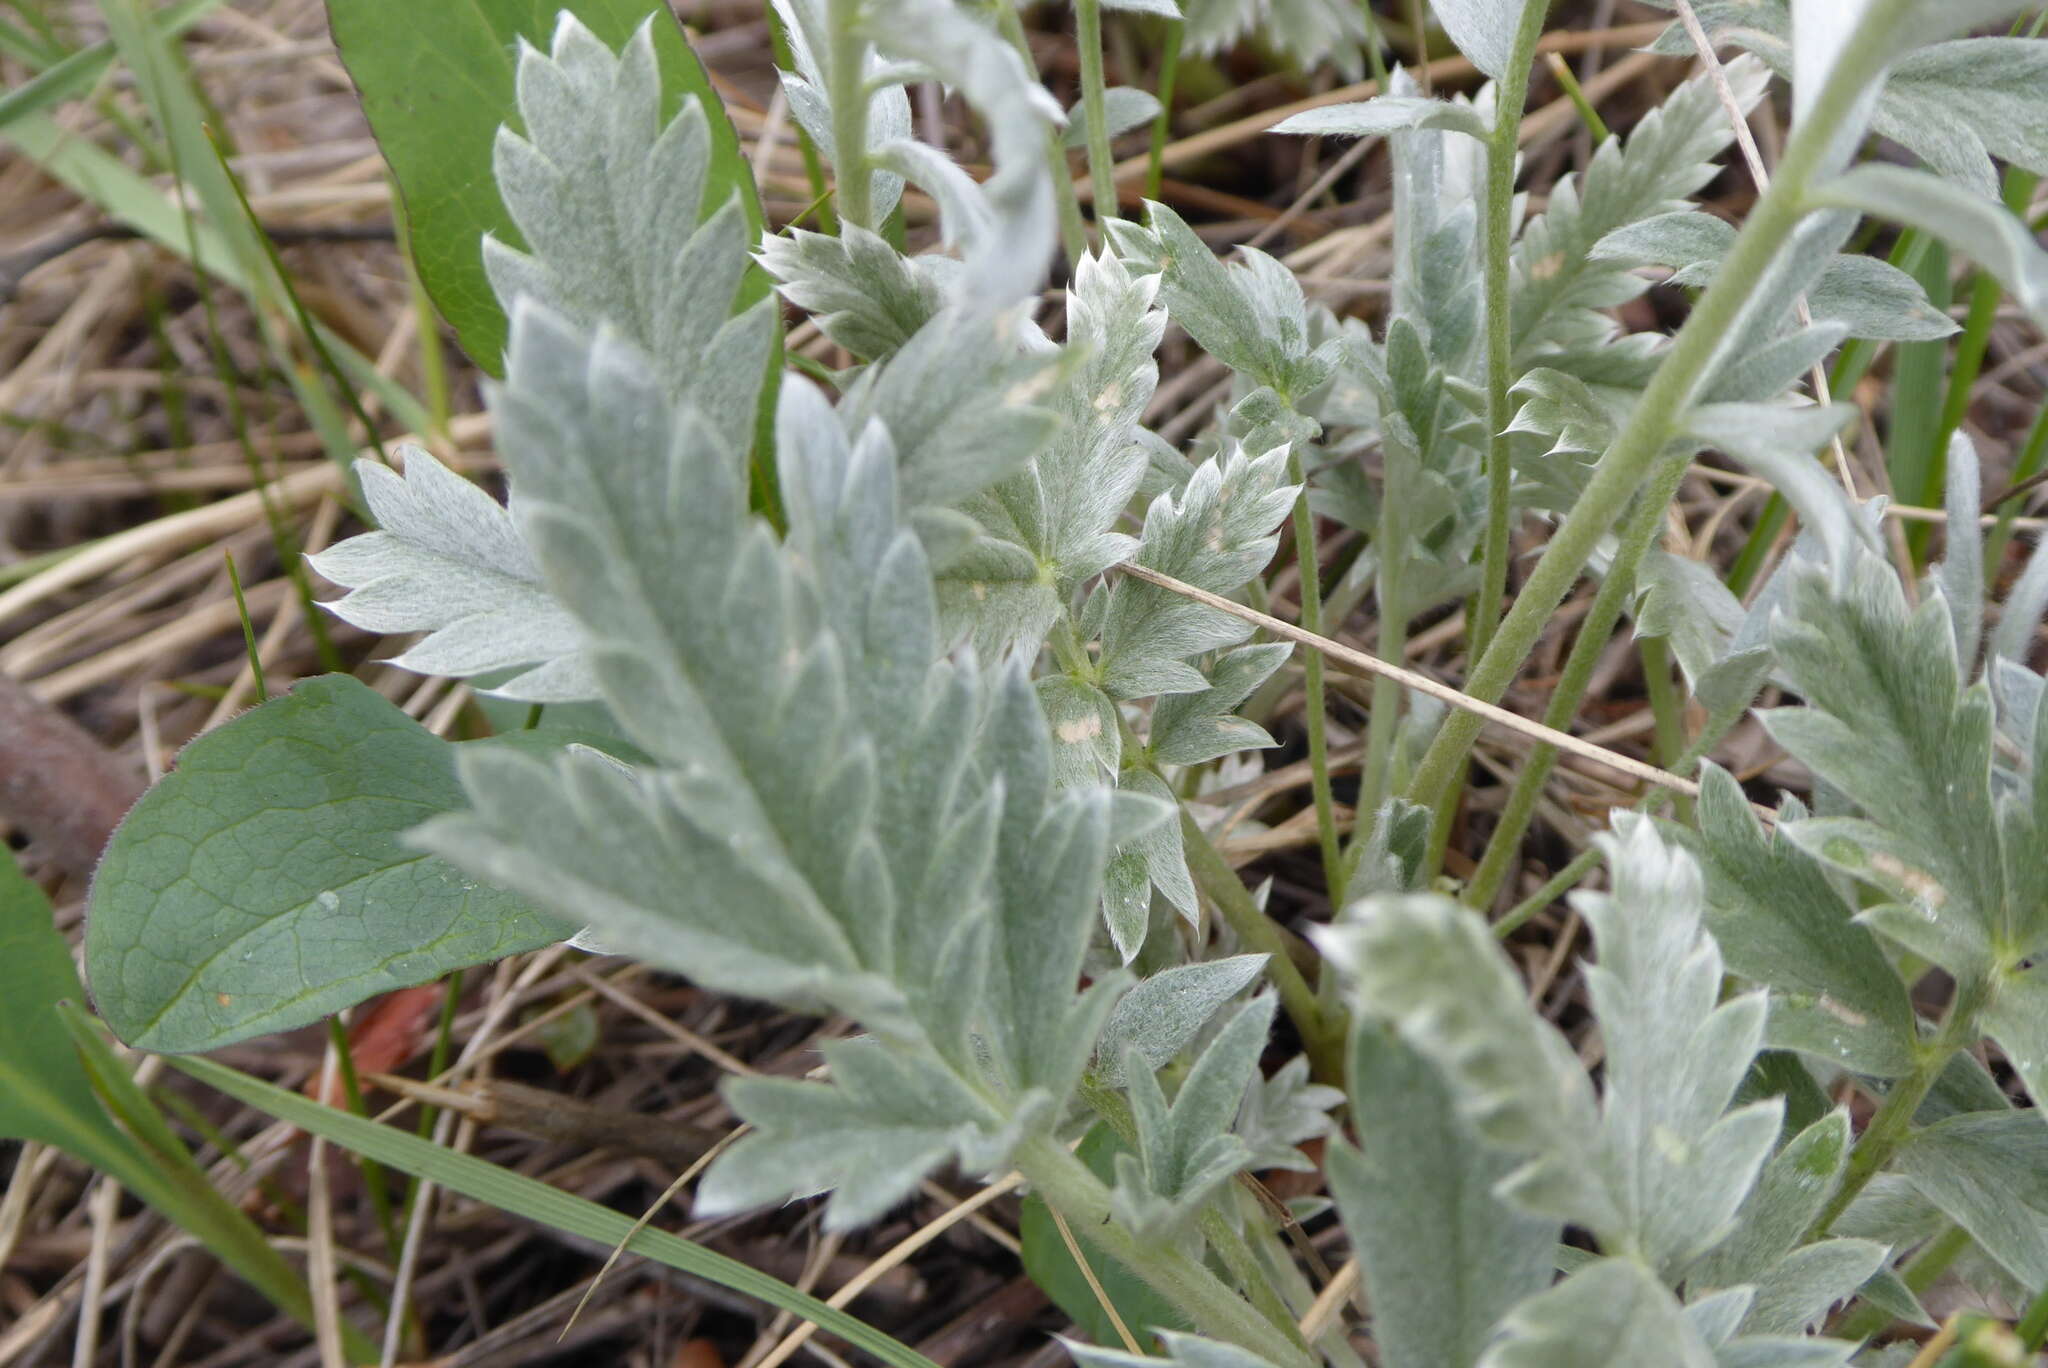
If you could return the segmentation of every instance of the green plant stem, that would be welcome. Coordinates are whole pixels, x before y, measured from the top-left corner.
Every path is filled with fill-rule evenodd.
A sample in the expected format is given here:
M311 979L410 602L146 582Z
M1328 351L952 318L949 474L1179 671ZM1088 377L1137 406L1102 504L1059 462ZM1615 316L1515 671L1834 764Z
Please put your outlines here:
M1484 281L1487 328L1487 518L1483 544L1481 582L1470 612L1472 655L1484 654L1498 623L1506 587L1511 525L1512 397L1512 329L1510 264L1513 241L1513 196L1520 130L1535 52L1549 10L1547 0L1525 4L1506 72L1496 84L1494 126L1487 144L1487 170Z
M1640 659L1645 678L1645 690L1653 712L1658 762L1667 767L1684 749L1683 695L1674 681L1669 641L1662 637L1643 637L1639 644Z
M1163 180L1165 146L1171 134L1172 107L1177 84L1183 28L1182 20L1174 19L1166 24L1162 39L1164 49L1155 94L1161 109L1152 124L1144 197L1153 201L1159 197Z
M1406 492L1399 460L1387 460L1377 532L1373 544L1378 557L1374 580L1378 611L1378 653L1381 659L1398 664L1405 658L1408 626L1402 571L1405 558ZM1381 677L1374 679L1363 768L1349 856L1355 858L1369 835L1387 795L1389 766L1404 693L1395 681Z
M1616 556L1581 626L1543 715L1544 724L1559 731L1569 728L1634 587L1639 563L1659 534L1667 508L1684 473L1685 462L1673 460L1646 488L1625 528ZM1467 897L1468 905L1486 910L1512 867L1519 845L1559 753L1554 746L1540 745L1531 752L1481 860ZM1447 824L1437 828L1447 834Z
M1100 0L1074 0L1088 163L1094 198L1094 214L1098 224L1119 216L1113 159L1107 123L1106 94Z
M1318 834L1329 899L1333 906L1342 906L1344 895L1344 862L1336 824L1328 754L1324 664L1320 651L1303 652L1305 715ZM1306 476L1298 451L1290 456L1291 477L1301 488L1293 511L1293 533L1299 578L1300 626L1319 637L1324 635L1319 554Z
M1770 187L1757 203L1714 284L1704 293L1611 449L1604 456L1582 497L1558 528L1466 682L1465 693L1487 702L1499 702L1604 534L1632 499L1676 432L1717 355L1721 340L1738 320L1769 265L1803 218L1807 191L1831 150L1834 134L1889 53L1889 35L1912 5L1910 0L1877 0L1841 53L1834 72L1802 127L1793 136ZM1418 768L1410 796L1436 810L1438 823L1447 826L1448 808L1463 763L1483 723L1476 714L1459 709L1446 718Z
M1246 886L1199 825L1183 808L1181 819L1184 848L1195 883L1217 908L1246 950L1267 954L1266 972L1280 995L1281 1004L1300 1035L1316 1079L1340 1087L1343 1081L1345 1022L1328 1016L1294 959L1280 929L1260 910Z
M1517 905L1492 926L1496 937L1504 939L1577 885L1600 861L1602 853L1597 846L1587 846L1530 897Z
M1994 975L1960 981L1939 1031L1917 1049L1917 1061L1912 1071L1892 1085L1858 1139L1850 1157L1841 1186L1813 1224L1808 1241L1820 1239L1897 1151L1909 1134L1915 1113L1956 1053L1979 1039L1979 1020L1989 1003Z
M829 0L830 42L825 64L833 116L834 166L837 211L842 222L873 230L872 177L867 155L868 96L865 67L867 44L858 34L859 0Z
M1041 1135L1024 1141L1014 1154L1015 1165L1041 1197L1106 1254L1120 1262L1168 1300L1205 1334L1230 1342L1288 1368L1313 1368L1309 1355L1199 1262L1186 1256L1165 1241L1142 1241L1130 1234L1113 1217L1109 1190L1082 1162L1057 1141Z

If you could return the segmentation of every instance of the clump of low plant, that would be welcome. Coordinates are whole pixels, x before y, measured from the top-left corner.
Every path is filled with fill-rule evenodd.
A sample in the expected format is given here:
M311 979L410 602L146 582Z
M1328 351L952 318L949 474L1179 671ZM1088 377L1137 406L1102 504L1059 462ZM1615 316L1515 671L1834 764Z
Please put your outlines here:
M721 110L656 20L607 42L570 12L518 53L515 101L491 151L504 231L469 233L505 338L488 399L510 492L502 504L421 449L358 474L376 528L315 557L345 621L414 640L393 662L535 707L529 731L447 744L348 678L318 679L202 739L128 820L98 875L86 953L100 1013L131 1044L181 1053L311 1021L375 993L578 934L712 989L852 1021L815 1080L731 1079L723 1095L749 1128L698 1181L699 1215L823 1193L829 1229L873 1222L939 1168L1022 1179L1068 1233L1102 1295L1164 1305L1160 1353L1196 1368L1384 1366L1808 1365L1905 1362L1872 1339L1931 1320L1921 1294L1954 1273L2036 1348L2048 1332L2048 1133L2037 1108L2048 1073L2048 692L2027 658L2048 601L2048 554L2036 554L1988 629L1977 455L1964 436L1946 446L1947 556L1924 578L1890 556L1878 501L1854 501L1815 458L1858 414L1807 394L1807 376L1848 343L1931 343L1956 330L1910 274L1848 249L1866 218L1953 243L2038 320L2048 315L2048 256L1987 188L1990 155L2048 170L2041 139L1986 116L1969 73L2044 70L2034 39L1961 37L2026 8L2003 0L1767 0L1682 15L1756 54L1708 67L1531 209L1515 195L1517 140L1545 4L1435 0L1436 18L1489 83L1474 99L1436 99L1397 73L1377 99L1303 114L1280 131L1388 138L1394 179L1391 291L1376 326L1331 314L1272 256L1220 260L1172 209L1115 216L1096 4L1079 0L1084 101L1063 113L1032 71L1015 19L939 0L777 0L789 108L830 171L836 230L760 234ZM1657 785L1567 872L1607 877L1569 900L1592 934L1591 1032L1575 1045L1536 1010L1489 922L1560 744L1622 619L1680 669L1696 708L1670 710ZM1233 605L1274 606L1281 543L1289 543L1319 849L1335 916L1304 945L1279 929L1219 853L1197 800L1219 762L1274 743L1256 718L1294 653ZM1378 655L1399 664L1418 618L1463 602L1470 662L1451 708L1374 683L1355 807L1339 811L1326 727L1324 646L1369 599ZM1533 751L1468 882L1444 876L1472 740L1584 576L1598 578ZM1745 465L1797 510L1804 530L1749 602L1661 541L1679 481L1710 450ZM1776 73L1790 79L1791 135L1768 187L1739 227L1694 203ZM1326 1137L1321 1162L1353 1266L1319 1288L1294 1261L1295 1213L1260 1199L1254 1171L1317 1167L1301 1146ZM1169 324L1231 372L1232 392L1185 448L1144 425ZM1762 725L1815 778L1814 799L1765 810L1708 756L1770 688ZM957 91L984 123L993 170L981 181L911 133L905 84L934 79ZM1613 311L1648 289L1647 269L1702 291L1676 336L1623 332ZM810 375L784 367L773 282L853 363ZM1098 189L1099 241L1079 242L1060 128L1079 126ZM944 251L906 256L888 230L906 184L938 205ZM1069 251L1058 342L1033 320L1063 234ZM1316 518L1353 530L1365 549L1325 584ZM1514 532L1539 517L1553 526L1509 599ZM1896 137L1931 169L1857 159L1871 132ZM1082 1364L1137 1364L1154 1345L1077 1345ZM1997 95L2040 125L2045 96L2012 77ZM1298 6L1275 22L1283 48L1324 21ZM1191 35L1239 21L1189 12Z

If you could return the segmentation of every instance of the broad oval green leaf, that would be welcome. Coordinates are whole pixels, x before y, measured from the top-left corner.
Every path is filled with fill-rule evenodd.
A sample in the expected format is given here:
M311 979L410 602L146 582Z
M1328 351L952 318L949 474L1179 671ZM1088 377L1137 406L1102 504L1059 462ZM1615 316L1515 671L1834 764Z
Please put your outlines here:
M758 197L732 125L681 30L653 0L461 0L423 5L402 0L328 0L331 31L404 200L420 280L472 359L493 374L500 373L507 321L485 275L481 245L485 233L524 246L493 180L493 146L500 123L518 127L514 74L521 38L545 52L560 12L570 12L616 51L650 15L662 81L664 126L690 96L702 102L712 137L706 209L713 212L736 194L757 236L761 221ZM766 277L751 271L741 301L748 304L767 293Z
M100 1012L117 1034L133 1045L163 1052L199 1052L255 1035L299 1026L380 992L428 981L448 971L559 941L573 931L510 895L472 881L446 862L406 844L402 834L428 818L467 806L454 767L454 749L353 677L315 678L192 743L173 772L146 794L117 832L94 880L86 939L87 969Z

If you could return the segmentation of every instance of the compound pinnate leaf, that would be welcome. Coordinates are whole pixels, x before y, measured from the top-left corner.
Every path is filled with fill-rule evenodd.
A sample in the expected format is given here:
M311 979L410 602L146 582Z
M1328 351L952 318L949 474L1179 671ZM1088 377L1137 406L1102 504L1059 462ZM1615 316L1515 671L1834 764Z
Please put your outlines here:
M539 569L507 510L478 487L450 471L421 447L407 446L404 477L377 462L359 461L355 470L378 530L351 537L307 559L314 571L351 591L325 606L338 617L364 630L386 634L426 633L425 638L388 663L425 674L463 677L516 668L522 672L489 691L528 702L567 703L596 697L576 624L542 584Z
M316 678L195 741L120 826L94 880L86 938L87 966L98 1008L117 1033L133 1045L165 1052L199 1051L309 1022L386 990L423 983L449 971L558 941L576 929L539 914L522 898L479 884L403 839L410 827L464 805L455 770L456 751L362 683L343 675Z
M660 68L663 118L673 117L686 99L696 98L708 112L711 141L711 205L737 194L752 225L761 221L750 170L706 76L675 23L647 0L492 0L418 7L401 0L332 0L327 9L334 38L407 207L415 255L424 285L472 358L495 374L506 335L506 317L487 280L480 244L487 233L516 242L517 232L494 183L492 149L500 125L516 120L515 67L521 40L541 44L555 31L558 13L566 8L602 42L616 50L652 15L651 36Z

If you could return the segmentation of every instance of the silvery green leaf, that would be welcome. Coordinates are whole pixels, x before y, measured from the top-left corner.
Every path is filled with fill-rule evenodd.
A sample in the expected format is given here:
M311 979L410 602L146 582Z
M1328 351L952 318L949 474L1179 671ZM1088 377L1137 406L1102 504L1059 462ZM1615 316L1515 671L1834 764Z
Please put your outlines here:
M1355 856L1348 885L1361 898L1375 894L1420 892L1426 879L1427 845L1433 817L1428 809L1399 797L1388 799L1374 817L1371 833L1365 841L1354 845ZM1398 762L1392 768L1398 776L1405 768ZM1424 723L1432 731L1436 722L1432 718ZM1403 722L1425 720L1416 715Z
M1971 941L2009 941L2016 929L2004 892L1991 790L1992 714L1988 688L1961 686L1949 613L1937 595L1910 609L1894 571L1874 554L1860 552L1839 591L1811 567L1794 567L1772 634L1786 680L1807 699L1807 706L1766 712L1763 721L1780 743L1863 810L1870 829L1838 826L1795 837L1825 860L1849 863L1940 923L1951 923Z
M1938 340L1956 333L1961 327L1945 313L1935 308L1921 285L1911 275L1878 258L1859 255L1837 255L1808 294L1809 309L1817 322L1841 324L1851 337L1881 340L1912 341Z
M1014 655L1035 655L1063 608L1059 597L1042 572L1038 559L1024 547L1004 538L977 534L961 550L932 554L941 567L935 585L948 640L964 640L984 659L995 660Z
M1772 1268L1801 1245L1809 1228L1839 1187L1847 1163L1852 1136L1848 1112L1837 1109L1798 1133L1768 1162L1739 1210L1735 1232L1687 1271L1687 1284L1693 1288L1733 1287L1746 1284L1765 1285Z
M1128 964L1142 948L1149 925L1153 891L1155 887L1182 916L1192 923L1197 917L1196 891L1186 863L1181 826L1176 822L1160 823L1118 849L1104 878L1104 917L1123 962ZM1176 804L1172 790L1156 775L1145 769L1127 769L1118 776L1118 792L1148 797L1163 805Z
M1309 1061L1305 1055L1296 1055L1266 1080L1255 1079L1239 1109L1235 1130L1251 1152L1245 1167L1256 1172L1272 1168L1312 1172L1316 1165L1297 1147L1329 1132L1332 1126L1331 1110L1345 1103L1345 1095L1341 1090L1309 1082Z
M1096 1048L1097 1072L1107 1086L1122 1086L1124 1053L1135 1048L1147 1069L1162 1069L1186 1046L1223 1005L1257 980L1268 957L1264 955L1241 955L1171 968L1140 982L1120 999L1110 1015Z
M1275 1368L1268 1360L1237 1347L1170 1331L1162 1331L1159 1336L1169 1355L1163 1362L1175 1368ZM1133 1355L1062 1340L1082 1368L1157 1368L1162 1362L1160 1358Z
M797 70L779 74L792 113L827 161L837 164L830 88L819 56L831 51L833 41L829 0L773 0ZM861 69L868 93L867 133L870 150L894 139L910 135L911 123L908 95L900 84L881 80L889 65L871 49L863 51ZM877 224L893 211L901 195L902 179L885 172L874 175L871 194Z
M1166 206L1147 201L1149 234L1134 228L1121 229L1116 246L1128 264L1161 273L1160 298L1169 316L1211 355L1258 384L1268 386L1287 399L1304 396L1329 377L1330 365L1312 356L1305 298L1293 273L1267 254L1245 248L1242 263L1223 264L1177 214Z
M1202 691L1164 696L1154 705L1148 748L1153 758L1163 764L1193 765L1249 749L1269 748L1277 744L1261 726L1235 714L1235 710L1286 662L1293 648L1285 643L1262 643L1243 646L1216 656L1207 669L1208 687Z
M1255 457L1238 448L1202 463L1178 495L1160 494L1147 511L1142 542L1134 558L1140 564L1218 594L1236 593L1267 563L1277 546L1275 530L1292 506L1297 488L1286 483L1288 449L1280 447ZM1192 657L1240 642L1251 630L1242 621L1146 582L1121 577L1101 588L1099 677L1106 692L1118 699L1207 690L1209 680L1185 661Z
M1710 78L1702 74L1685 83L1625 137L1605 140L1582 175L1561 178L1552 191L1544 213L1531 219L1513 250L1513 337L1519 368L1548 348L1602 344L1613 336L1616 324L1603 311L1640 295L1647 285L1622 265L1593 257L1594 246L1627 224L1690 207L1685 201L1718 173L1714 162L1733 140L1733 133ZM1728 64L1725 70L1740 107L1747 110L1763 96L1769 73L1762 63L1744 56Z
M1138 424L1158 382L1154 353L1165 325L1165 315L1153 307L1159 283L1156 275L1132 276L1114 255L1084 256L1068 289L1064 364L1047 398L1059 425L1035 449L1028 467L965 506L979 522L1016 551L1018 564L1004 577L948 566L948 574L973 581L966 598L954 591L947 601L954 617L973 625L977 644L1036 651L1073 586L1129 556L1136 542L1113 529L1147 468L1146 432ZM1014 586L1005 599L1002 586Z
M1604 1368L1624 1364L1656 1364L1663 1368L1715 1368L1715 1356L1687 1321L1677 1301L1640 1262L1626 1258L1602 1258L1584 1266L1561 1283L1515 1308L1504 1321L1505 1334L1480 1358L1480 1368Z
M1723 963L1714 938L1704 930L1702 875L1691 855L1661 839L1653 822L1622 816L1614 834L1597 837L1613 870L1611 892L1574 894L1573 904L1593 929L1599 962L1584 973L1607 1048L1602 1165L1619 1211L1616 1226L1595 1226L1605 1248L1628 1247L1670 1278L1727 1234L1736 1210L1777 1136L1781 1105L1777 1099L1727 1110L1761 1043L1765 1004L1761 993L1719 1002Z
M1791 392L1845 340L1848 328L1840 322L1817 322L1810 326L1802 326L1738 353L1727 354L1716 367L1701 397L1709 403L1759 402L1777 399Z
M935 316L887 361L868 368L848 390L839 410L840 421L855 435L876 419L887 429L897 447L901 496L907 507L953 505L1022 469L1054 430L1057 418L1040 404L1056 377L1057 356L1020 349L1015 325L1000 326L971 311L948 309Z
M1334 1141L1325 1154L1330 1186L1358 1256L1374 1311L1374 1341L1386 1368L1472 1368L1502 1317L1520 1302L1543 1291L1552 1282L1552 1255L1561 1233L1558 1222L1526 1215L1495 1194L1515 1164L1514 1158L1480 1141L1432 1064L1383 1026L1365 1021L1353 1029L1349 1068L1352 1111L1362 1148Z
M422 632L428 635L389 663L424 673L464 677L526 666L490 692L531 702L562 703L595 697L577 626L542 583L539 568L504 507L472 483L449 471L421 447L403 446L405 477L376 462L360 461L355 468L369 510L379 530L349 538L307 559L313 570L351 592L325 606L333 613L363 630L388 634Z
M1985 1017L1985 1031L1999 1046L2039 1108L2042 1098L2048 1097L2048 972L2038 966L2004 977ZM2036 844L2032 850L2037 862L2041 846Z
M942 665L930 572L917 537L899 519L893 443L878 423L851 442L820 392L793 377L781 389L776 441L789 535L781 545L746 512L738 462L689 413L669 406L640 352L605 333L593 341L527 300L514 309L506 384L490 391L502 454L524 493L523 521L547 582L586 632L594 671L621 724L653 759L638 769L577 749L549 764L512 754L468 756L462 772L475 810L430 822L419 838L454 861L589 922L607 943L718 989L852 1015L875 1039L833 1060L840 1080L829 1089L744 1090L734 1103L763 1140L705 1182L728 1203L849 1184L834 1223L870 1215L936 1162L992 1168L1023 1133L1051 1125L1077 1082L1106 1012L1128 981L1114 973L1075 996L1111 828L1143 829L1146 799L1112 803L1099 787L1052 792L1052 739L1023 672ZM818 1137L866 1131L856 1154L818 1145Z
M1005 1119L951 1075L918 1052L873 1039L831 1041L822 1048L833 1081L823 1084L768 1077L731 1079L724 1095L754 1126L723 1154L697 1186L693 1211L702 1219L742 1211L789 1196L796 1173L799 1193L831 1191L824 1218L827 1230L848 1230L871 1222L913 1193L926 1173L951 1160L970 1170L986 1170L1002 1153L982 1133L1000 1134Z
M1945 467L1945 507L1948 517L1945 557L1932 576L1948 606L1955 645L1955 655L1965 675L1974 677L1981 639L1985 586L1984 546L1977 522L1983 498L1979 462L1973 441L1959 430L1950 436Z
M1059 108L1011 44L952 0L863 0L861 29L885 55L914 65L920 78L944 81L978 112L988 130L994 173L974 190L987 212L989 229L975 242L962 237L965 259L956 298L983 314L1008 309L1037 290L1058 237L1052 179L1044 157L1046 133L1064 118ZM894 148L899 156L910 149L907 127L879 145Z
M1091 683L1065 676L1048 676L1035 682L1053 737L1052 779L1056 788L1086 787L1115 775L1120 765L1121 737L1115 704Z
M2020 577L2008 594L1990 644L1990 654L1993 659L2007 661L2017 667L2023 667L2048 610L2048 537L2039 537Z
M1847 1300L1885 1264L1889 1246L1859 1239L1829 1239L1800 1247L1781 1258L1758 1284L1758 1296L1742 1326L1744 1334L1764 1336L1796 1336L1813 1333L1833 1305Z
M1585 1160L1601 1148L1596 1104L1585 1072L1568 1043L1530 1007L1523 984L1482 921L1458 904L1434 894L1371 898L1348 909L1342 920L1312 936L1327 958L1349 974L1352 1007L1361 1019L1389 1022L1442 1073L1479 1137L1520 1161L1500 1189L1521 1209L1552 1219L1612 1231L1622 1216L1603 1178Z
M1204 1200L1243 1166L1249 1148L1229 1130L1246 1090L1258 1076L1258 1059L1266 1044L1276 1002L1270 994L1250 1000L1234 1012L1195 1061L1170 1105L1152 1072L1144 1067L1142 1050L1134 1045L1126 1049L1124 1073L1137 1134L1136 1152L1117 1155L1117 1182L1111 1198L1114 1212L1140 1239L1169 1237L1184 1227Z
M1295 114L1267 131L1282 134L1333 136L1384 136L1394 132L1421 129L1437 129L1464 133L1484 141L1490 137L1491 129L1471 105L1424 97L1387 95L1362 102L1324 106Z
M1105 126L1108 136L1112 138L1155 120L1161 109L1158 99L1152 93L1135 87L1115 86L1104 91ZM1087 139L1087 124L1078 103L1068 114L1068 125L1063 138L1064 145L1071 150L1085 147ZM1115 0L1106 7L1165 14L1169 17L1178 17L1171 0Z
M1694 559L1652 548L1638 567L1637 582L1636 634L1640 637L1666 639L1696 693L1700 681L1724 658L1747 613L1715 572Z
M1906 990L1870 932L1854 920L1856 909L1843 901L1818 862L1782 833L1798 814L1786 811L1778 833L1767 833L1749 808L1747 800L1729 773L1710 763L1703 767L1696 848L1705 878L1706 921L1734 973L1773 990L1765 1036L1774 1047L1793 1049L1878 1078L1901 1076L1912 1068L1918 1035Z
M1595 243L1589 253L1594 259L1624 262L1633 266L1663 266L1676 272L1672 283L1695 286L1707 284L1719 263L1733 247L1738 232L1733 224L1701 210L1687 209L1654 215L1619 227Z
M1899 1150L1897 1167L1925 1197L1965 1230L2005 1271L2031 1289L2048 1285L2048 1126L2032 1111L2002 1111L1953 1117L1915 1132Z
M501 195L531 254L486 237L483 250L487 272L508 313L518 298L530 298L586 330L606 323L652 357L664 394L693 403L716 435L744 455L777 322L767 300L731 317L747 262L747 221L736 202L729 202L688 233L677 228L698 222L710 158L710 138L703 109L691 100L665 129L659 123L661 93L650 29L644 24L617 57L570 14L556 28L551 55L521 44L516 90L525 135L501 127L494 150L494 172Z
M2024 308L2041 320L2048 320L2048 253L2035 241L2030 229L1999 201L1945 182L1929 173L1893 166L1862 165L1813 190L1814 203L1877 216L1917 228L1941 239L1974 258Z
M1127 12L1153 14L1164 18L1177 19L1181 16L1179 6L1172 0L1104 0L1104 8Z
M1361 48L1375 38L1358 7L1343 0L1181 0L1184 19L1183 51L1206 56L1225 51L1250 34L1286 57L1299 68L1312 69L1332 62L1348 77L1355 77L1361 65Z
M1516 32L1527 8L1544 0L1431 0L1431 7L1445 31L1459 49L1480 71L1497 80L1504 77L1512 57Z
M876 234L850 223L835 237L797 229L763 238L759 254L760 263L779 281L782 296L812 315L822 332L864 360L878 360L895 352L939 312L944 297L940 270L931 269L941 258L907 259Z
M1724 372L1754 370L1750 363L1756 351L1779 342L1795 326L1794 305L1799 297L1812 291L1849 242L1858 221L1855 214L1844 209L1808 213L1793 231L1788 242L1771 258L1740 307L1735 322L1715 339L1714 356L1701 383L1700 394L1706 398L1738 401L1777 397L1781 390L1758 393L1753 388L1731 389L1721 384Z

